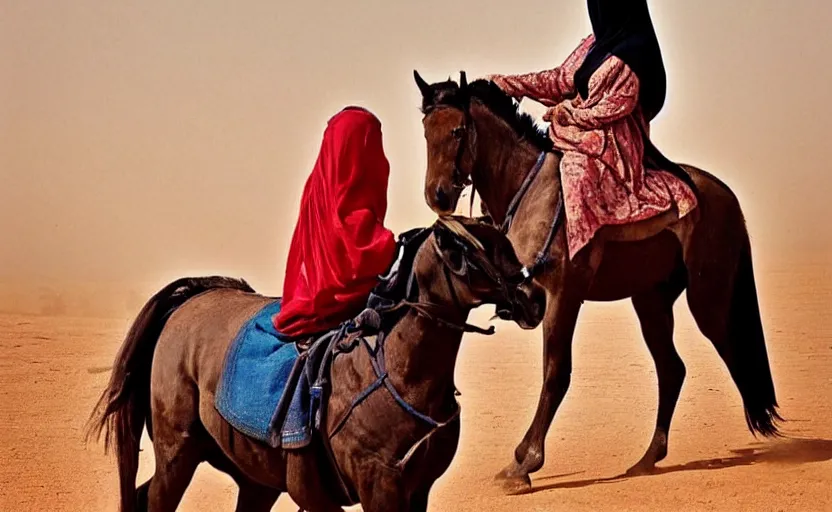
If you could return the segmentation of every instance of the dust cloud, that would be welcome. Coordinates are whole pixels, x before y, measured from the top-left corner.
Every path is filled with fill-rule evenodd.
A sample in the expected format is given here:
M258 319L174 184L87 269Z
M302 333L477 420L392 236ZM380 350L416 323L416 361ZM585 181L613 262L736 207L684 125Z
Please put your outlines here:
M148 1L135 4L88 0L65 3L0 1L0 310L55 315L131 316L154 289L181 275L222 274L243 277L262 293L280 294L284 265L303 182L311 169L326 120L344 105L360 103L382 119L387 154L391 164L389 225L397 232L433 220L420 194L426 158L416 90L410 74L415 67L429 80L441 80L465 68L471 78L489 73L530 71L555 66L590 29L583 1L530 0L506 11L504 2L474 0L405 2L374 0L318 3L290 2ZM668 68L669 92L666 107L651 129L658 145L669 157L707 169L725 180L738 193L746 211L758 264L770 269L824 263L831 252L832 230L824 220L832 179L828 169L832 150L826 128L832 113L827 95L832 86L827 30L832 4L757 0L752 5L704 0L697 2L650 2ZM524 106L539 115L539 106L526 102Z

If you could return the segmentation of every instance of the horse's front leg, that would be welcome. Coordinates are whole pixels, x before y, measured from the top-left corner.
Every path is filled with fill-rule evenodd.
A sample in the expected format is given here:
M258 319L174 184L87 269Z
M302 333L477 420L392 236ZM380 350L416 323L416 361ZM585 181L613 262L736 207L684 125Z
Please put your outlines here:
M521 494L532 489L529 474L538 470L544 465L544 448L545 438L555 414L563 399L570 384L572 364L572 338L582 302L559 290L555 295L550 295L543 326L544 338L544 373L543 384L536 413L531 425L520 444L516 447L514 460L496 476L508 494Z
M364 512L374 512L405 511L410 510L411 500L401 471L382 463L378 463L367 469L366 474L362 475L361 480L357 486L361 507Z

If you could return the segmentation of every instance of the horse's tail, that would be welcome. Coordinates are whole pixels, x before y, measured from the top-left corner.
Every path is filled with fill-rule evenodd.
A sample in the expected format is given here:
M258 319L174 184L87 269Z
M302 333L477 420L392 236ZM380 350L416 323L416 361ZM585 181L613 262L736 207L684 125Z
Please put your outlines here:
M746 233L742 244L735 274L727 328L728 355L725 359L730 373L743 399L746 422L752 433L770 437L779 435L778 421L783 421L777 410L778 406L768 358L753 269L750 241Z
M222 277L206 277L202 278L183 278L171 283L158 292L145 304L132 325L116 357L109 382L92 412L87 426L86 440L97 439L104 433L105 452L114 446L117 458L120 484L120 511L131 512L135 509L135 482L137 473L140 438L146 421L150 432L150 381L152 358L157 341L169 316L190 298L209 290L221 288L229 288L250 292L254 292L245 281Z

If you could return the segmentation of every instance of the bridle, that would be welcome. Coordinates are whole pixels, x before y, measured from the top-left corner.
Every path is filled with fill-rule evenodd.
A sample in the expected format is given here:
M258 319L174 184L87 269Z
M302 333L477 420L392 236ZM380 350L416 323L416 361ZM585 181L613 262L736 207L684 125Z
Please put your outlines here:
M463 123L453 128L451 132L453 137L458 141L451 178L451 186L458 197L466 187L473 185L474 163L477 157L477 132L468 108L458 107L463 113ZM471 156L472 167L467 174L462 170L462 164L465 154L466 147L469 151ZM458 108L455 106L448 105L446 106L436 106L425 112L426 115L443 108ZM472 191L470 201L472 210L473 207L474 195L475 190L472 186Z

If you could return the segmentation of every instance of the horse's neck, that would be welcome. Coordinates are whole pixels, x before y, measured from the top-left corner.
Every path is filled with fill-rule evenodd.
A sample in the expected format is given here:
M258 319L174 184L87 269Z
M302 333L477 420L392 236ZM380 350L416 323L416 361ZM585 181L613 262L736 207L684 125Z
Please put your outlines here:
M385 364L392 383L408 402L422 412L430 415L447 405L447 398L453 398L453 379L455 366L462 338L460 331L444 326L411 310L392 330L385 341Z
M502 224L505 219L509 205L520 190L523 183L536 163L541 151L528 142L519 140L512 130L506 126L505 133L484 133L484 141L504 141L484 144L478 144L477 162L475 168L474 185L486 206L489 214L495 223ZM539 181L535 180L531 187L539 186ZM551 153L548 158L554 158Z

